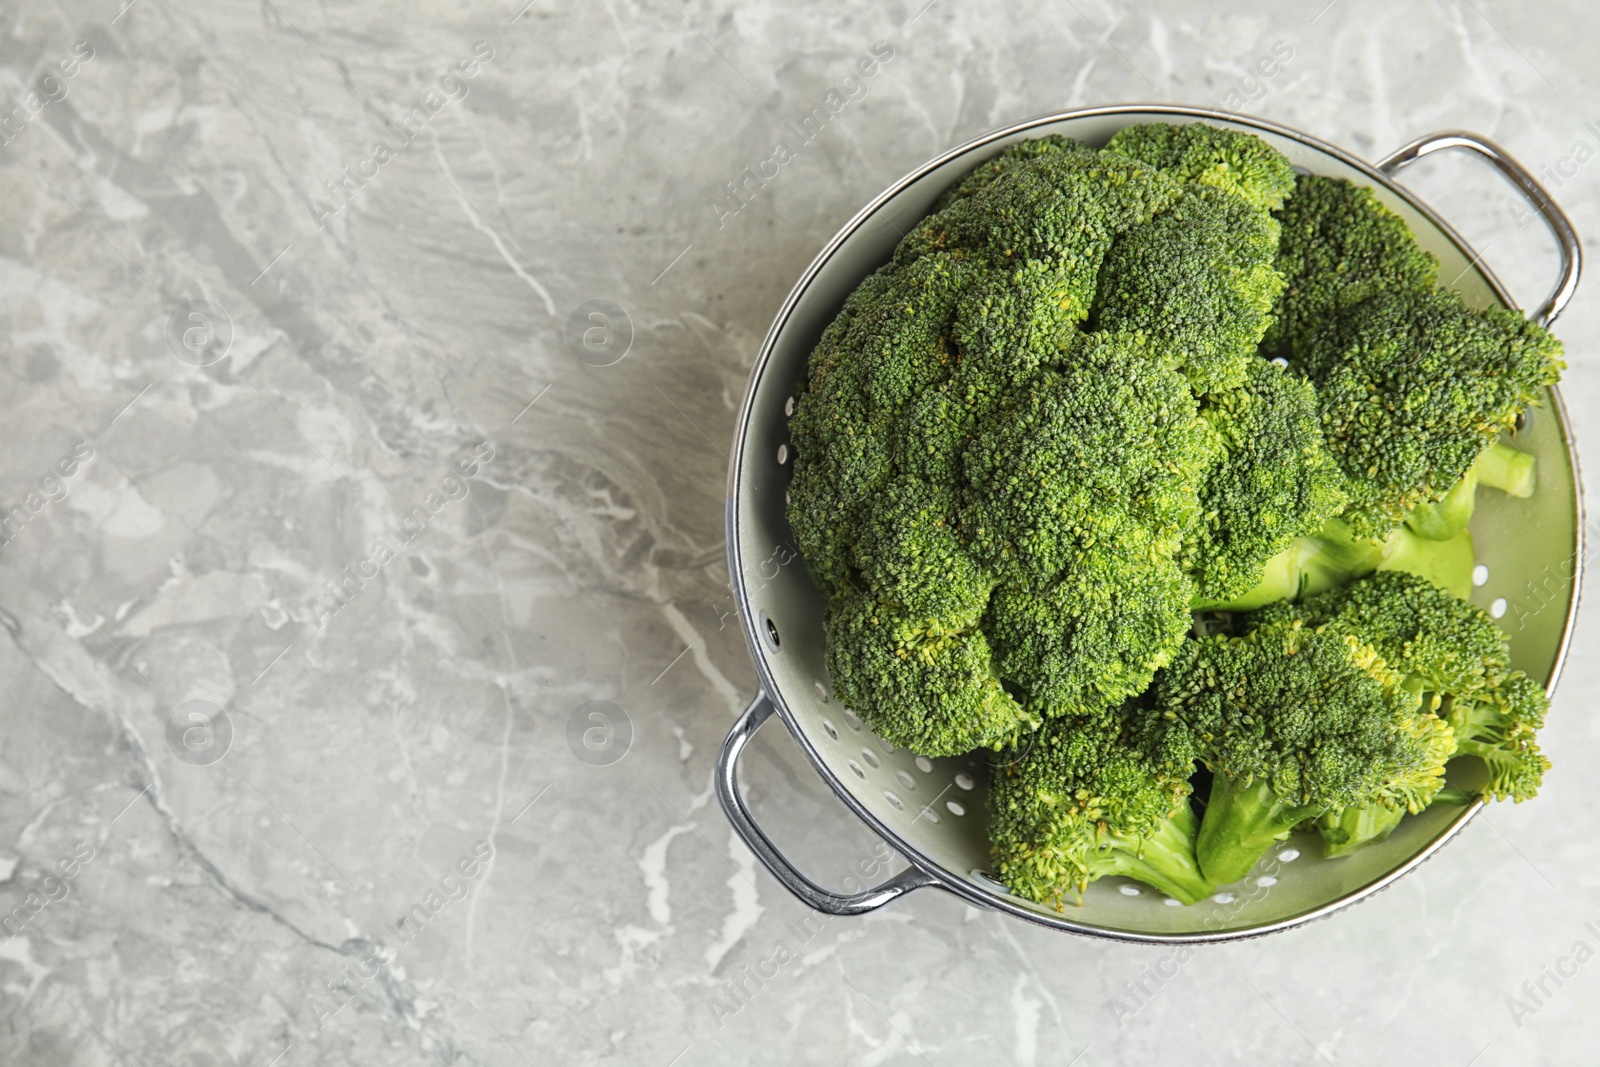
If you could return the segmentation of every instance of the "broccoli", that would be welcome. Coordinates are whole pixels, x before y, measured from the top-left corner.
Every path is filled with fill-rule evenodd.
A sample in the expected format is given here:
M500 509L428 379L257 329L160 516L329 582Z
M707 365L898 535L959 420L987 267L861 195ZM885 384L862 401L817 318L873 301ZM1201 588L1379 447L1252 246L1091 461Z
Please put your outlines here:
M1199 611L1248 611L1287 599L1313 595L1377 572L1402 572L1416 575L1462 598L1470 594L1475 557L1471 533L1463 528L1447 541L1421 537L1405 526L1397 527L1382 538L1357 537L1342 519L1328 519L1316 533L1296 538L1288 547L1265 561L1259 582L1243 593L1220 599L1197 597L1192 606Z
M1467 308L1453 292L1383 291L1335 316L1294 351L1291 365L1315 384L1327 447L1346 474L1351 503L1343 517L1359 536L1383 536L1420 503L1441 500L1545 386L1555 383L1563 366L1560 345L1547 331L1510 310Z
M913 615L893 603L864 594L836 597L826 617L826 661L837 697L883 739L925 755L952 755L1007 744L1037 725L1037 720L1006 691L994 670L992 652L975 615L929 619Z
M1251 364L1259 361L1256 348L1268 324L1268 313L1284 282L1273 266L1279 226L1270 214L1256 209L1241 197L1211 186L1194 185L1173 205L1155 216L1149 224L1130 228L1113 243L1100 273L1096 303L1097 327L1107 331L1144 332L1164 358L1182 369L1197 393L1241 387Z
M1495 677L1469 699L1455 699L1444 716L1458 740L1456 754L1477 757L1485 764L1490 775L1480 792L1489 798L1519 802L1535 796L1550 765L1534 740L1548 710L1548 695L1536 681L1518 670Z
M1514 497L1526 498L1532 495L1537 480L1534 456L1521 452L1502 442L1498 442L1479 455L1462 479L1437 502L1425 501L1414 506L1405 518L1405 525L1419 536L1434 540L1450 540L1466 528L1475 508L1477 487L1484 484Z
M1042 370L1007 404L979 423L963 457L967 482L960 524L975 556L1000 576L987 629L998 648L998 668L1030 695L1033 705L1054 714L1082 713L1138 693L1177 646L1188 626L1192 588L1174 561L1181 532L1196 521L1196 494L1211 442L1182 378L1149 353L1137 338L1093 333L1068 365Z
M1161 646L1150 650L1110 633L1096 649L1085 632L1072 646L1086 669L1109 678L1127 662L1136 691L1181 636L1188 585L1170 566L1179 528L1191 520L1199 465L1173 462L1203 428L1183 380L1129 340L1084 335L1101 259L1119 231L1144 222L1178 195L1177 183L1143 164L1062 141L1013 150L991 171L976 176L899 246L894 260L857 289L815 349L790 425L795 455L788 514L809 569L828 598L828 654L837 692L881 736L921 752L940 755L1000 743L1036 721L1044 702L1021 692L1029 711L1005 688L985 626L991 593L1002 576L1018 581L1031 562L1045 581L1074 559L1080 581L1093 577L1092 557L1117 551L1115 543L1096 544L1097 521L1120 523L1133 536L1136 524L1169 511L1152 566L1167 565L1170 593L1159 602ZM1099 447L1100 486L1112 488L1117 506L1090 512L1066 499L1053 512L1025 497L986 511L971 485L998 480L1015 458L991 450L1023 447L1019 411L1045 398L1086 411L1076 426L1057 421L1061 449ZM1041 560L1003 539L1076 522L1080 537L1062 553L1035 539ZM1143 397L1146 403L1121 421L1098 426L1089 406L1106 415ZM1150 458L1140 469L1133 451L1142 446Z
M842 587L851 579L848 548L856 539L869 503L894 475L897 442L893 430L902 411L914 397L948 377L947 364L955 357L946 329L971 272L967 264L951 255L934 255L897 270L879 270L851 295L839 317L828 328L814 353L790 426L796 450L788 513L801 551L813 575L829 589Z
M1469 523L1480 485L1523 496L1533 492L1533 460L1498 440L1563 368L1558 343L1511 312L1473 309L1433 287L1437 264L1371 192L1341 181L1300 176L1266 140L1191 123L1127 128L1098 150L1060 136L1013 144L965 175L847 300L814 349L792 411L788 518L824 602L826 663L837 697L885 740L928 756L997 749L991 825L999 874L1022 897L1058 905L1107 873L1137 878L1189 903L1244 874L1266 848L1300 822L1319 825L1331 856L1378 839L1440 795L1445 761L1463 755L1483 762L1487 797L1531 797L1548 765L1534 740L1547 705L1536 683L1510 668L1503 635L1463 602L1474 561ZM1189 804L1197 763L1212 776L1203 816ZM1186 637L1215 626L1214 609L1233 636Z
M1188 905L1208 896L1213 889L1194 859L1195 818L1188 801L1189 785L1184 775L1163 775L1151 756L1128 744L1122 735L1127 716L1119 710L1094 718L1053 720L1030 738L1024 751L1000 753L995 759L990 786L990 834L997 873L1016 894L1060 909L1069 895L1080 896L1088 883L1109 874L1135 878Z
M1155 670L1167 662L1192 624L1188 607L1193 589L1174 561L1096 551L1086 555L1041 589L1028 582L996 589L985 628L995 641L997 669L1029 696L1027 702L1043 714L1089 714L1145 690Z
M1091 156L1097 154L1095 149L1062 135L1052 135L1044 137L1024 140L1008 146L996 156L977 166L941 196L934 206L935 213L940 212L952 202L974 194L1020 163L1048 153L1059 152L1075 153Z
M1225 602L1246 593L1262 581L1268 560L1289 548L1296 538L1314 535L1345 503L1342 474L1324 449L1313 389L1302 379L1286 374L1271 362L1251 356L1245 382L1238 388L1206 396L1199 413L1218 437L1222 456L1206 473L1199 496L1200 521L1185 541L1179 557L1193 578L1200 604Z
M1287 283L1273 311L1275 320L1264 342L1268 349L1299 348L1336 313L1383 291L1417 292L1432 288L1438 267L1437 258L1420 248L1403 220L1381 203L1371 190L1341 179L1305 174L1296 176L1293 193L1278 212L1282 230L1275 264Z
M1424 710L1441 716L1453 736L1452 756L1478 756L1491 775L1482 791L1486 796L1522 800L1534 795L1549 764L1534 740L1549 704L1543 690L1524 673L1510 669L1509 640L1485 611L1409 573L1380 573L1296 603L1277 604L1250 614L1246 624L1271 627L1295 623L1342 633L1371 645L1388 666L1403 676L1407 688L1421 695ZM1400 821L1399 813L1370 811L1359 806L1325 814L1320 822L1329 856L1342 855L1388 835Z
M1065 366L1041 369L1005 405L977 424L963 457L966 480L961 523L975 554L1010 583L1047 582L1085 552L1123 553L1119 538L1135 537L1148 559L1172 558L1181 532L1196 522L1199 481L1213 450L1206 427L1182 378L1159 361L1138 338L1099 333L1086 337L1075 359Z
M1268 143L1255 135L1199 123L1175 124L1152 123L1126 127L1113 136L1103 151L1140 160L1185 182L1221 189L1239 197L1257 211L1277 210L1295 187L1295 176L1289 161Z
M1196 857L1208 881L1221 885L1243 878L1272 843L1285 837L1297 824L1333 810L1374 803L1416 811L1426 807L1443 783L1444 764L1453 742L1445 722L1420 710L1419 698L1368 644L1338 630L1309 628L1297 621L1262 624L1243 637L1216 636L1191 641L1158 677L1146 715L1134 737L1144 743L1175 730L1214 774L1197 838Z

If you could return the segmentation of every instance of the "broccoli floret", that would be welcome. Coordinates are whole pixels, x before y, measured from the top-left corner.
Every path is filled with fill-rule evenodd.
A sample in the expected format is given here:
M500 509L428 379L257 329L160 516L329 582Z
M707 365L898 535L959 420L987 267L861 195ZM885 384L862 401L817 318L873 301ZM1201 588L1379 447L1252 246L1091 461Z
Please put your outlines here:
M1113 243L1099 276L1096 315L1098 329L1146 333L1155 349L1184 372L1197 393L1242 386L1268 322L1270 310L1284 282L1273 265L1278 241L1278 222L1240 197L1211 186L1194 185L1173 205L1143 225L1130 228Z
M1257 211L1275 211L1295 187L1294 173L1288 159L1258 136L1199 123L1179 124L1152 123L1126 127L1111 138L1104 151L1137 159L1169 174L1183 182L1215 187L1240 197Z
M1345 473L1352 502L1344 518L1359 536L1383 536L1420 502L1441 500L1545 386L1555 383L1563 366L1560 345L1547 331L1510 310L1467 308L1453 292L1384 291L1346 310L1295 350L1292 365L1316 385L1326 445Z
M1479 757L1491 775L1482 789L1484 796L1520 802L1535 796L1550 765L1535 739L1548 710L1548 696L1537 682L1518 670L1495 676L1470 699L1453 699L1445 716L1458 740L1456 754Z
M929 483L913 476L898 476L877 496L863 518L858 539L853 547L858 588L863 592L897 603L913 617L946 620L969 620L983 613L996 580L985 572L966 549L955 529L955 492L948 484Z
M990 785L990 833L997 874L1019 896L1060 908L1068 900L1078 900L1089 882L1111 874L1137 879L1188 905L1212 892L1194 857L1195 820L1187 799L1189 788L1186 777L1163 774L1154 761L1123 738L1121 712L1092 718L1054 720L1028 739L1022 752L1003 752L996 757Z
M1288 345L1296 349L1340 311L1383 291L1414 292L1431 288L1438 268L1437 258L1420 248L1403 220L1381 203L1371 190L1342 179L1303 174L1296 176L1293 193L1277 214L1282 226L1276 265L1288 283L1273 311L1275 320L1265 342L1269 350Z
M1491 797L1521 800L1534 795L1549 764L1534 739L1549 705L1543 689L1522 672L1510 670L1510 641L1486 612L1418 577L1409 574L1383 572L1296 603L1278 604L1250 614L1246 625L1280 626L1294 622L1343 633L1370 644L1389 666L1404 676L1407 688L1421 694L1424 710L1441 715L1454 736L1452 755L1478 756L1487 765L1491 777L1482 792ZM1388 835L1399 819L1376 812L1354 810L1329 812L1320 823L1329 856L1342 855Z
M1214 775L1197 840L1197 855L1202 872L1216 885L1242 879L1271 844L1285 837L1295 825L1333 810L1373 803L1421 811L1442 786L1444 765L1453 744L1449 729L1440 718L1420 711L1418 697L1369 645L1336 630L1316 630L1295 622L1261 625L1244 637L1217 636L1191 641L1158 677L1140 736L1178 730Z
M1179 185L1169 177L1138 162L1101 153L1061 150L1021 158L917 225L895 250L894 264L903 264L934 252L966 251L1007 276L1029 264L1044 277L1035 287L1051 293L1076 320L1088 315L1101 262L1113 238L1125 229L1144 222L1179 196Z
M872 499L892 478L897 444L893 430L902 411L916 398L948 378L955 351L947 329L974 271L958 257L935 254L900 269L881 269L858 288L817 346L790 425L796 451L788 514L802 553L814 577L827 589L842 587L851 581L848 546L858 539L862 518Z
M1192 624L1188 606L1193 588L1172 560L1136 552L1139 533L1135 532L1068 565L1058 578L1041 588L1029 583L1001 587L994 592L985 629L993 637L999 672L1029 695L1029 705L1044 715L1089 715L1145 690L1157 668L1167 663Z
M1060 134L1025 140L1009 146L996 156L977 166L952 188L944 193L935 204L935 212L941 211L952 202L973 195L1018 164L1041 155L1057 152L1063 152L1094 156L1097 150Z
M1509 669L1509 642L1488 614L1413 574L1381 572L1301 601L1276 604L1249 615L1249 626L1272 626L1298 621L1308 627L1327 627L1347 633L1372 646L1389 667L1416 680L1416 691L1434 694L1428 708L1437 708L1446 695L1481 689L1491 676Z
M953 755L1009 743L1037 724L1037 720L1006 692L992 666L992 651L975 615L931 619L910 614L895 603L864 594L836 597L826 617L826 661L837 697L883 739L924 755Z
M1173 557L1180 532L1195 522L1198 484L1212 453L1211 437L1182 378L1153 357L1139 338L1094 333L1066 366L1041 369L1006 405L979 422L963 456L967 483L960 521L975 554L1007 583L1048 582L1072 561L1089 552L1124 553L1117 539L1137 536L1152 560Z
M1243 386L1206 396L1199 411L1221 443L1221 458L1207 471L1200 493L1200 522L1185 540L1180 558L1193 579L1201 602L1222 602L1241 596L1262 581L1267 560L1288 548L1296 538L1314 534L1345 505L1342 474L1324 449L1314 391L1305 381L1282 372L1274 363L1251 356Z

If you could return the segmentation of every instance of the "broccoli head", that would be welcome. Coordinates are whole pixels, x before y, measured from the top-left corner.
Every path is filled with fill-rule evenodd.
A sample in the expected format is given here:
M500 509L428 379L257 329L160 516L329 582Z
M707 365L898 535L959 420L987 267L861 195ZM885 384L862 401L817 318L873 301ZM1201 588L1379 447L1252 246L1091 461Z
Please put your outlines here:
M1123 737L1124 714L1118 712L1091 718L1054 720L1028 739L1022 752L1003 752L996 757L990 784L990 833L997 874L1018 895L1060 908L1066 900L1079 898L1088 883L1109 874L1135 878L1186 904L1195 903L1213 890L1194 858L1195 819L1187 799L1190 788L1185 775L1164 774L1150 757Z
M1414 680L1414 690L1432 694L1428 707L1435 710L1447 695L1481 689L1492 675L1509 670L1509 643L1504 633L1485 612L1420 577L1402 572L1384 571L1299 601L1275 604L1252 613L1247 620L1250 626L1274 626L1297 620L1308 627L1334 628L1372 646L1389 667Z
M1008 146L996 156L978 165L950 189L945 192L935 204L935 213L941 211L952 202L973 195L1018 164L1046 154L1061 152L1095 156L1096 150L1071 138L1060 135L1042 137L1024 140Z
M1258 211L1276 211L1295 186L1294 171L1284 155L1255 135L1199 123L1177 124L1152 123L1126 127L1109 139L1104 152L1136 159L1169 174L1182 182L1214 187L1236 195Z
M810 570L826 587L839 587L850 579L848 546L857 539L867 504L895 474L896 428L903 410L916 398L947 380L955 352L947 328L972 272L960 257L936 254L899 269L880 269L853 293L816 348L790 426L796 449L788 515Z
M993 638L999 672L1027 694L1029 704L1041 712L1056 715L1087 715L1145 690L1156 670L1167 662L1192 624L1188 607L1193 588L1174 562L1149 546L1139 552L1139 533L1134 532L1070 563L1056 579L1041 587L1029 582L999 587L991 599L986 629Z
M1487 766L1490 778L1481 791L1489 797L1523 800L1535 794L1549 765L1535 741L1549 703L1542 688L1522 672L1511 670L1509 640L1487 613L1418 576L1396 572L1382 572L1295 603L1278 604L1250 614L1246 624L1275 627L1296 623L1342 633L1370 644L1391 668L1403 675L1407 689L1421 694L1423 710L1440 715L1453 736L1451 756L1477 756ZM1399 821L1399 815L1352 809L1327 813L1320 822L1329 856L1342 855L1388 835Z
M1342 312L1295 350L1291 365L1315 384L1327 447L1346 475L1351 504L1344 517L1358 536L1381 536L1400 523L1417 503L1441 500L1544 388L1557 380L1563 367L1560 344L1543 328L1508 310L1468 308L1454 292L1386 290Z
M1073 560L1088 552L1123 553L1119 538L1137 537L1151 559L1172 558L1181 532L1195 523L1198 484L1212 452L1211 438L1181 377L1166 367L1139 338L1099 333L1087 336L1074 359L1064 366L1040 369L1006 404L978 423L963 455L966 481L961 522L975 554L1007 582L1048 582Z
M1286 344L1298 350L1337 313L1383 291L1414 292L1431 289L1438 267L1438 259L1418 246L1405 221L1381 203L1371 190L1342 179L1304 174L1295 177L1294 191L1277 214L1282 226L1276 265L1288 283L1273 311L1275 320L1266 340L1268 349Z
M994 669L992 651L975 615L928 618L911 614L897 604L865 594L849 594L835 598L826 617L826 660L836 695L884 740L925 755L953 755L1009 743L1038 723L1006 690Z
M1143 332L1168 362L1182 369L1197 393L1240 386L1257 354L1257 345L1267 328L1270 310L1284 282L1273 265L1278 243L1278 222L1240 197L1208 185L1192 185L1177 202L1145 224L1129 228L1113 243L1100 272L1096 308L1097 327L1106 331Z
M1205 602L1229 601L1261 583L1268 559L1289 548L1296 538L1313 535L1346 504L1342 474L1324 448L1314 392L1304 380L1287 374L1272 362L1251 356L1242 386L1205 397L1199 411L1220 442L1220 458L1207 470L1200 491L1198 524L1184 541L1180 559L1193 578L1198 596Z
M1297 622L1260 626L1243 637L1217 636L1191 641L1157 679L1139 737L1178 731L1214 775L1197 840L1197 858L1207 879L1222 885L1244 877L1264 852L1299 823L1329 811L1374 803L1415 811L1425 807L1443 784L1444 763L1453 745L1449 729L1440 718L1421 712L1417 696L1369 645L1339 631L1308 628Z

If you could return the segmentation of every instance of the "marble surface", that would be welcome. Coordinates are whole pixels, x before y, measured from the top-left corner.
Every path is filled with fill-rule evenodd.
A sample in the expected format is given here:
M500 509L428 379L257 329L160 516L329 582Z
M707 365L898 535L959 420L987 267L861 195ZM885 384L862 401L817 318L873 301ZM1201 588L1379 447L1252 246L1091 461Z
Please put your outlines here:
M0 501L22 509L0 548L0 909L17 916L0 948L0 1062L48 1065L476 1065L1422 1063L1488 1066L1592 1062L1600 927L1596 622L1584 615L1546 736L1557 765L1537 803L1495 809L1413 877L1337 918L1266 939L1181 954L1055 935L926 890L865 919L812 920L736 841L710 794L714 752L755 685L726 584L722 523L726 453L745 378L772 313L814 252L868 197L929 156L993 126L1066 107L1142 99L1237 107L1304 128L1372 158L1440 126L1480 130L1541 169L1583 234L1600 233L1593 8L1567 2L1018 3L740 4L703 0L426 4L68 0L0 8L0 333ZM779 730L764 730L747 762L756 810L801 862L835 883L876 849ZM1486 169L1449 157L1420 165L1406 178L1458 223L1530 306L1555 276L1551 246ZM1593 432L1600 308L1591 282L1560 324L1572 364L1565 390L1583 436ZM832 92L839 114L745 205L724 192ZM805 946L742 1005L728 989L787 936ZM846 81L877 47L875 74Z

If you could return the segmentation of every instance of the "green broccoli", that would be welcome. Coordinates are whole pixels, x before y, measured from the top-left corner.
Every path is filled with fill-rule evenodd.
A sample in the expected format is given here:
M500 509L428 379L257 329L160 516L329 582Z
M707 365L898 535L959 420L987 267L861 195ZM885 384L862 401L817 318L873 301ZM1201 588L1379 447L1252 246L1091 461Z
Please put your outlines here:
M1278 603L1249 614L1249 626L1279 626L1297 621L1308 627L1332 628L1371 645L1388 666L1413 680L1416 692L1432 694L1428 708L1435 711L1447 695L1481 689L1492 675L1509 670L1509 641L1487 613L1420 578L1406 573L1382 572L1298 602Z
M1423 537L1402 525L1381 538L1356 536L1342 519L1328 519L1316 533L1295 538L1288 547L1265 561L1259 582L1244 592L1227 598L1211 599L1198 596L1192 606L1199 611L1248 611L1284 600L1313 595L1377 572L1402 572L1416 575L1462 598L1470 594L1475 558L1471 533L1463 528L1447 541Z
M1129 744L1122 735L1125 714L1115 711L1098 717L1054 720L1028 739L1023 751L997 755L990 782L990 835L997 873L1009 888L1026 898L1060 908L1067 899L1079 899L1088 883L1110 874L1141 880L1187 905L1209 896L1213 887L1201 873L1194 856L1195 818L1188 802L1189 785L1185 775L1163 774L1150 756Z
M959 257L943 254L926 257L901 269L881 269L855 291L816 349L790 425L796 451L788 512L800 549L813 575L828 589L844 587L851 579L848 548L858 537L860 525L871 500L895 474L896 426L901 412L918 396L948 377L955 348L948 338L948 325L974 271Z
M1191 641L1158 677L1138 738L1144 741L1177 730L1214 775L1195 850L1204 876L1219 885L1240 880L1274 841L1282 839L1297 824L1333 810L1374 803L1417 811L1428 805L1443 783L1444 764L1453 743L1445 722L1420 710L1418 697L1369 645L1336 630L1311 629L1297 622L1261 625L1243 637L1218 636Z
M1535 796L1551 763L1540 750L1535 738L1544 721L1549 702L1544 688L1523 672L1513 671L1496 676L1470 699L1453 700L1444 716L1458 740L1456 754L1480 758L1490 774L1480 792L1488 798L1520 802Z
M1503 635L1465 604L1474 559L1468 524L1480 485L1523 496L1533 491L1533 460L1496 441L1562 369L1558 343L1511 312L1468 309L1455 295L1431 291L1436 264L1371 192L1339 181L1300 177L1266 140L1195 123L1127 128L1100 151L1061 137L1016 143L965 176L845 303L814 349L791 416L789 521L825 603L826 666L838 699L884 739L927 756L1002 749L992 780L991 829L998 873L1020 896L1058 906L1107 873L1137 878L1189 904L1243 875L1270 844L1302 821L1319 824L1331 856L1378 839L1440 795L1445 761L1470 755L1487 769L1482 795L1520 799L1535 793L1547 764L1535 741L1547 704L1538 684L1510 668ZM1195 609L1254 613L1222 623L1242 636L1189 638ZM1189 805L1196 764L1212 775L1203 817Z
M1273 265L1278 239L1278 224L1270 214L1252 207L1245 199L1214 187L1195 184L1174 204L1145 224L1128 229L1113 243L1100 272L1095 307L1097 329L1144 333L1166 360L1183 371L1197 393L1241 387L1251 364L1258 361L1257 346L1268 325L1270 309L1284 282Z
M1560 345L1545 329L1508 310L1467 308L1453 292L1383 291L1344 311L1311 335L1294 353L1290 364L1316 386L1327 447L1345 472L1352 503L1343 516L1358 536L1383 536L1420 503L1441 500L1545 386L1555 383L1563 366Z
M1251 356L1245 381L1239 388L1210 394L1203 402L1199 412L1220 440L1221 457L1206 473L1200 493L1200 520L1184 541L1180 559L1193 578L1200 603L1225 602L1242 595L1261 582L1268 559L1289 548L1296 538L1313 535L1345 505L1342 474L1324 449L1313 389L1303 380L1287 374L1268 361Z
M1371 190L1342 179L1304 174L1295 177L1294 191L1278 213L1282 228L1276 263L1287 284L1273 312L1275 320L1264 343L1269 350L1301 347L1337 313L1381 292L1420 292L1432 288L1439 261L1419 246L1403 220L1383 204Z
M1522 672L1510 670L1509 640L1487 613L1422 579L1407 573L1380 573L1296 603L1280 603L1250 614L1246 625L1277 627L1294 623L1340 633L1370 644L1389 667L1403 675L1405 687L1421 695L1424 710L1442 716L1453 736L1452 756L1476 756L1486 764L1491 776L1482 791L1486 796L1523 800L1535 794L1548 764L1534 740L1549 704L1543 690ZM1342 855L1388 835L1400 821L1400 814L1358 806L1326 813L1320 822L1329 856Z
M1153 557L1100 551L1086 554L1041 589L1030 582L1000 587L994 594L985 628L995 642L997 670L1029 696L1026 702L1044 715L1086 715L1142 692L1180 644L1192 624L1188 606L1193 588L1174 562L1157 552ZM1134 547L1124 540L1123 550Z
M1009 583L1047 582L1085 552L1123 553L1119 538L1136 537L1150 559L1172 558L1181 532L1196 521L1199 482L1213 451L1207 428L1183 379L1157 359L1139 338L1099 333L1088 336L1073 359L1064 366L1040 369L1006 404L978 423L963 455L966 480L961 523L975 554Z
M1534 456L1521 452L1502 442L1498 442L1479 455L1462 479L1437 502L1425 501L1414 506L1406 515L1405 525L1419 536L1434 540L1450 540L1466 528L1475 509L1477 488L1482 485L1497 489L1513 497L1526 498L1532 495L1537 480Z
M1018 164L1042 155L1057 152L1077 153L1090 156L1096 155L1096 150L1061 134L1024 140L1008 146L996 156L977 166L941 196L934 206L935 213L941 211L951 203L976 193Z
M1276 211L1295 187L1295 175L1287 158L1262 139L1254 135L1199 123L1177 124L1148 123L1123 128L1108 141L1104 152L1140 160L1184 182L1221 189L1239 197L1257 211Z
M836 597L826 615L826 662L836 695L884 740L925 755L953 755L1011 743L1037 725L1037 720L1008 693L993 668L993 655L976 614L932 619L912 615L894 603L862 594Z

